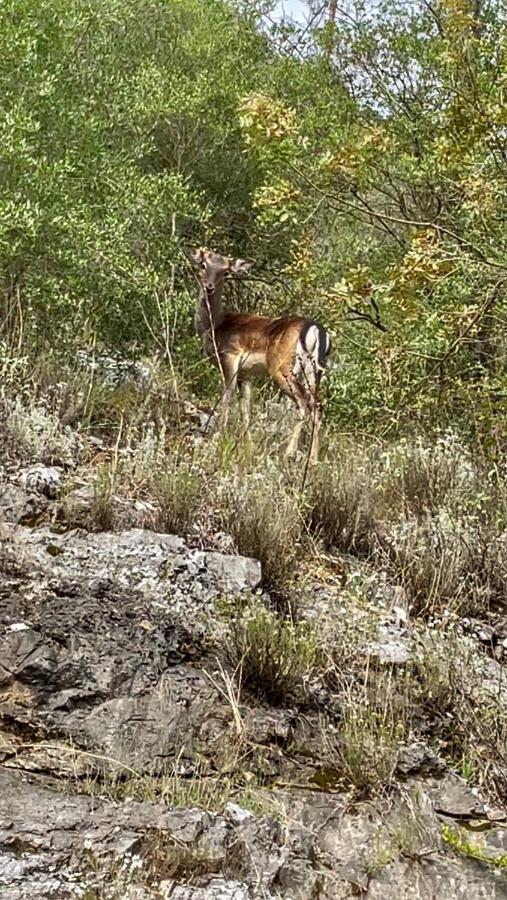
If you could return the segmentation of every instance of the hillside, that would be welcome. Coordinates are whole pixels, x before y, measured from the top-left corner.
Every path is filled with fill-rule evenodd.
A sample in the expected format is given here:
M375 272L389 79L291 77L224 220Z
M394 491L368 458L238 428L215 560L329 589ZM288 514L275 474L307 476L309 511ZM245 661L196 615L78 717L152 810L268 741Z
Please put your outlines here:
M296 22L265 0L5 0L0 11L0 778L0 894L3 899L195 900L507 897L507 697L504 674L507 649L506 325L507 321L507 17L501 0L419 0L413 4L301 1ZM250 431L246 427L247 387L237 402L224 365L211 366L223 324L232 361L263 368L269 353L257 343L285 332L292 321L279 371L253 386ZM292 459L283 455L298 429L293 400L314 389L325 367L320 393L324 417L316 466L307 431ZM232 407L226 428L220 418L229 393Z

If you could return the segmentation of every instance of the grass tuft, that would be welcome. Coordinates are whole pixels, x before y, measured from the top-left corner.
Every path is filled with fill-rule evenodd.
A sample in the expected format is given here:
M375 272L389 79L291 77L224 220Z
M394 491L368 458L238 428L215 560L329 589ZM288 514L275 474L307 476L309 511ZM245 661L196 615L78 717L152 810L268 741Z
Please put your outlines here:
M240 554L256 558L261 562L264 586L278 598L286 597L295 574L302 535L302 521L296 497L280 482L280 473L277 469L258 476L242 477L224 491L224 528L233 538Z
M297 694L301 695L307 679L315 665L317 654L317 645L314 633L307 623L295 624L288 619L282 619L258 601L251 601L231 624L227 647L228 656L236 669L242 686L252 694L276 705L291 701Z

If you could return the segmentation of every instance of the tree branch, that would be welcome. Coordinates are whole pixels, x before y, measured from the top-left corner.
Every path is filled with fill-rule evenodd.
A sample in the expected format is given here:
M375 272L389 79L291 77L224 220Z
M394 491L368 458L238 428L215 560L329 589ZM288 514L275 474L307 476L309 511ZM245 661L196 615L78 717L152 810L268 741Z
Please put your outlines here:
M507 264L486 257L483 251L469 241L447 227L435 221L423 221L395 216L376 210L371 216L385 222L389 222L402 225L428 229L432 229L439 234L444 234L466 249L485 265L502 270L507 272ZM365 214L358 205L339 196L322 189L305 174L292 164L289 164L292 170L309 185L320 194L344 208Z
M382 322L379 307L374 297L370 296L369 301L374 311L374 315L362 311L355 307L351 307L347 306L347 312L354 314L347 320L350 321L363 320L369 322L372 326L385 333L387 332L387 329Z

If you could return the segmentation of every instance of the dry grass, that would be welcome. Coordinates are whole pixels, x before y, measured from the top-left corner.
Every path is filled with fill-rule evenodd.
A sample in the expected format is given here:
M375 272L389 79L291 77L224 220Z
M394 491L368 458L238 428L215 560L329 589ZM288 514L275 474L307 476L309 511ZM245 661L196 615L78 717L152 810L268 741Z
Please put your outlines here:
M303 695L305 683L316 662L317 644L315 636L309 625L303 622L295 624L289 619L280 619L274 611L268 610L261 602L251 601L231 623L226 650L243 688L252 694L274 704L290 703L296 695Z
M109 531L114 529L116 517L114 500L115 480L116 480L114 467L106 465L97 469L94 476L93 483L93 495L89 513L89 517L90 527L97 531Z
M387 704L380 711L352 702L344 708L344 712L339 742L336 747L336 766L346 783L353 786L355 791L362 797L369 797L385 791L394 782L400 746L404 742L406 725L402 718L395 714L391 705Z
M453 628L446 630L420 625L414 631L415 647L407 663L394 665L382 664L368 652L365 636L367 624L359 631L344 624L339 632L322 636L319 659L324 661L324 677L340 710L339 720L333 723L325 715L322 726L322 744L325 749L326 763L338 781L362 797L377 795L392 787L398 777L397 767L401 748L416 740L432 749L463 777L481 785L496 802L504 802L507 790L507 712L502 698L483 674L484 658L479 655L473 642L466 639ZM375 626L372 620L371 634L375 634Z
M148 386L102 383L96 370L79 381L75 375L60 383L46 372L32 405L26 387L16 399L4 393L3 402L9 408L8 431L30 459L63 457L76 463L90 455L83 426L111 437L114 462L84 475L94 483L88 526L98 530L116 528L116 495L125 503L142 499L154 511L148 523L160 530L178 533L204 543L217 526L231 536L239 552L261 560L264 585L282 603L295 596L297 566L306 556L308 537L327 549L359 555L386 570L408 593L412 614L427 617L449 611L478 615L507 598L507 541L502 537L507 520L507 492L502 472L495 466L487 466L482 452L474 452L451 434L432 441L399 439L388 446L329 437L329 457L318 465L302 496L287 471L266 421L263 435L262 421L250 442L208 435L200 443L179 437L175 414L177 389L160 368ZM60 421L78 401L84 404L77 433ZM171 422L175 431L168 431L165 422Z
M216 859L211 852L204 847L196 847L187 845L168 834L161 831L149 830L144 835L137 851L144 866L148 883L157 882L161 880L169 880L189 884L195 883L196 880L210 874L221 874L224 870L224 860Z
M168 459L165 466L158 473L152 472L150 480L150 497L158 508L154 523L156 530L175 534L188 535L212 503L211 490L212 476L208 474L202 466L190 460L176 456Z
M504 532L507 521L507 490L504 477L495 466L487 469L481 454L476 459L468 448L451 436L432 443L401 440L383 448L376 444L356 447L340 444L334 449L333 458L321 464L308 489L306 515L307 528L328 548L367 557L405 588L411 604L411 614L429 617L450 610L463 614L483 615L491 606L501 604L506 600L507 547Z
M264 473L258 472L246 477L240 475L230 486L226 486L223 496L223 516L224 528L233 538L240 554L256 558L261 562L264 586L274 594L275 598L286 598L289 587L294 578L302 536L302 523L297 497L283 483L280 470L267 467Z
M221 812L231 797L233 788L230 778L224 773L212 774L202 765L196 764L192 766L192 775L187 777L183 772L184 766L180 757L176 757L172 763L168 763L164 771L155 775L145 771L138 772L114 762L100 772L76 781L74 787L80 792L96 796L100 796L116 802L131 800L142 802L161 803L170 807L199 808Z
M493 683L484 677L474 646L459 639L454 632L441 635L434 634L426 643L413 667L414 689L414 701L420 711L422 721L428 723L433 737L439 741L442 751L454 767L465 777L478 778L488 793L503 803L507 794L507 711Z
M308 484L306 499L307 506L306 515L307 527L323 544L326 549L335 549L345 552L364 554L369 552L375 539L376 527L374 508L375 496L371 489L367 469L367 459L363 454L349 444L333 448L333 456L336 462L321 464Z
M392 667L377 667L358 642L354 648L350 646L346 654L340 647L330 668L328 663L332 657L327 656L327 681L332 685L335 698L339 697L340 719L333 727L324 722L322 728L322 740L327 768L341 784L363 798L381 794L395 783L400 748L409 740L413 726L413 698L410 693L410 682L406 668L398 671Z

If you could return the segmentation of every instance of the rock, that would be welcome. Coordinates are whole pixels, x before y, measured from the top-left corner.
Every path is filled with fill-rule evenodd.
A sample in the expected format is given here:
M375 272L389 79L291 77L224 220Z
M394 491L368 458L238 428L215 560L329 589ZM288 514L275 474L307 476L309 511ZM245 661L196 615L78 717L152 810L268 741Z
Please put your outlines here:
M173 900L249 900L253 896L247 885L241 884L240 882L227 880L219 878L209 880L205 887L192 886L188 885L175 885L174 882L162 883L161 887L163 897ZM274 899L272 895L267 895L263 892L262 897L268 900Z
M408 859L399 859L381 868L370 881L366 895L367 900L416 900L436 900L443 897L455 900L500 900L507 897L507 884L503 873L469 858L459 858L433 856L420 859L415 863Z
M466 819L486 816L486 806L476 790L472 789L461 778L447 773L446 777L428 782L428 788L435 810L439 813L457 819Z
M140 770L161 771L179 747L186 746L188 756L205 749L211 758L228 733L232 716L231 707L196 662L201 656L199 614L212 610L216 598L254 589L261 576L257 561L188 549L182 538L135 529L117 534L72 532L61 535L45 529L16 528L16 536L30 558L31 582L0 597L0 682L7 700L0 696L0 709L20 724L69 737L79 746L92 750L107 759L106 767L126 766ZM265 720L265 739L286 739L288 724L280 725L284 715L258 711ZM49 757L27 753L22 757L28 769L44 769ZM68 756L53 760L55 771L62 771L70 760ZM203 663L212 671L214 662Z
M455 851L442 841L442 825L482 829L476 838L490 858L505 853L504 810L491 810L478 794L455 776L438 777L444 764L423 738L399 749L397 770L404 782L386 796L367 803L342 793L344 772L330 766L322 754L340 738L343 695L316 672L304 706L288 709L257 706L238 688L239 676L226 669L220 655L223 618L214 615L216 602L225 595L226 605L258 588L262 575L258 561L189 547L181 538L140 528L98 533L2 524L3 548L8 546L26 563L23 573L0 567L0 898L14 900L99 896L107 900L205 900L276 900L336 900L363 892L366 897L507 897L502 874ZM419 634L393 604L393 597L375 589L362 605L335 582L316 595L315 620L321 628L320 609L334 627L346 619L358 640L358 655L374 657L371 674L378 675L378 665L399 666L410 660ZM504 673L499 663L482 651L477 655L485 691L499 686ZM219 810L172 806L192 791L199 780ZM158 777L165 803L119 801L128 791L155 795ZM299 791L281 790L281 784L299 784ZM102 796L78 793L91 785ZM233 781L230 797L221 788Z
M367 650L372 657L376 658L379 663L387 665L402 665L412 659L414 651L412 638L392 626L384 625L379 627L378 634L376 640L368 644Z
M482 622L477 631L477 636L480 642L488 646L493 646L495 642L494 630L493 626L483 623Z
M397 772L403 776L406 776L417 773L426 774L434 774L445 771L446 766L444 761L436 754L434 750L423 741L415 741L407 746L401 746L398 753L396 768Z
M24 721L28 718L32 726L67 734L80 745L90 747L123 765L155 768L162 765L169 749L186 741L190 747L197 739L207 711L223 709L223 703L217 703L217 693L205 676L186 662L199 652L191 634L159 612L150 615L137 598L99 584L97 592L76 597L49 595L44 606L32 615L31 627L22 631L8 631L0 642L0 685L15 683L30 692L30 708L19 707L19 714ZM9 699L11 718L18 707Z
M396 798L389 806L361 803L349 811L347 799L334 795L280 794L288 815L283 824L272 819L256 817L230 803L224 815L197 809L184 810L147 802L115 802L57 791L0 768L0 895L11 900L49 900L56 897L98 896L134 900L214 900L303 900L349 898L360 892L375 900L448 897L452 900L507 898L506 877L500 870L447 850L441 839L439 819L434 810L432 796L421 783L413 783L405 796ZM504 829L494 828L472 838L483 841L489 855L499 854L505 846Z
M261 898L293 896L275 888L279 872L289 870L292 860L298 868L302 864L296 854L307 853L308 877L312 878L311 835L304 845L287 835L276 821L249 817L240 822L233 817L197 810L172 809L157 804L127 802L120 804L100 799L54 791L0 769L0 894L10 900L20 900L78 896L99 886L113 883L122 888L121 897L200 897ZM163 873L167 868L166 855L176 871L181 856L179 883L167 880ZM185 884L185 880L195 881L202 861L211 872L198 878L198 884ZM195 854L195 870L185 875L189 852ZM133 870L136 874L135 879L124 880ZM145 894L134 894L144 888Z
M103 384L116 389L122 387L130 386L142 391L146 391L154 385L154 369L150 362L128 360L102 351L98 351L94 348L77 351L76 360L80 367L94 374Z
M181 403L181 411L187 424L194 433L202 435L212 431L214 417L213 410L208 411L200 409L189 401L183 400Z
M35 741L31 743L26 743L20 738L11 738L11 745L2 747L0 734L0 757L2 764L5 768L19 769L25 772L43 773L73 780L94 775L96 770L92 757L81 752L67 743L56 739L52 741Z
M272 743L282 746L287 744L291 736L295 717L293 712L289 710L254 708L245 711L245 725L247 733L258 743Z
M61 467L39 465L35 465L21 472L20 477L20 482L28 493L33 493L42 495L50 499L54 499L58 494L62 486L61 475L62 471Z
M45 512L49 504L48 499L44 496L38 493L34 493L28 494L22 487L12 484L0 485L0 521L15 524L32 522Z
M67 492L61 504L57 510L57 520L68 528L95 531L97 527L96 506L97 497L95 485L88 483L84 483ZM139 528L148 528L153 524L156 514L156 507L153 502L141 500L130 500L114 494L110 494L107 499L108 516L113 527L119 530Z
M253 590L259 586L261 581L261 567L258 560L237 556L231 556L216 552L206 552L205 557L207 570L212 573L225 590L232 592L245 590L247 588Z
M480 623L476 632L478 640L486 647L495 658L500 660L504 657L507 650L507 619L499 619L494 624Z
M244 809L237 804L232 802L227 802L225 809L225 813L234 824L242 824L249 819L253 818L253 814L248 810Z
M153 603L160 604L172 615L181 615L186 622L192 622L205 610L212 611L215 600L225 594L236 594L255 589L261 581L261 567L257 560L188 548L181 537L135 528L116 533L110 532L92 533L76 530L59 534L45 527L36 529L18 529L17 535L18 542L26 547L33 557L33 562L54 588L63 583L66 591L70 581L80 584L85 580L99 577L126 589L137 589Z

